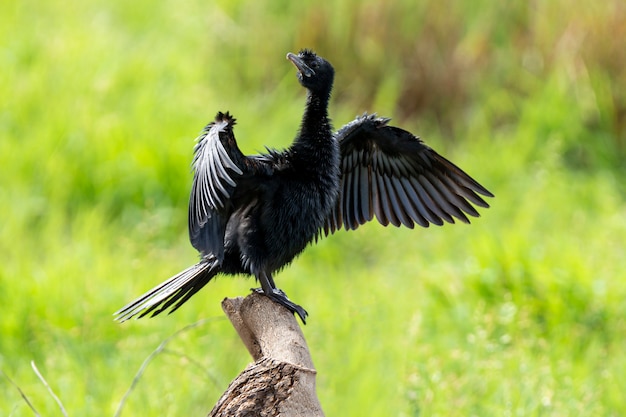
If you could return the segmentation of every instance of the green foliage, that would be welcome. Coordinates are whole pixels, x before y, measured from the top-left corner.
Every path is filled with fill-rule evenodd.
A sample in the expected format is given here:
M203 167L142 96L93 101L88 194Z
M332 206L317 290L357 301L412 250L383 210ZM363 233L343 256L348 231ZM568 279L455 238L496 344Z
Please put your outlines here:
M218 110L231 110L239 119L236 134L245 153L289 144L303 109L303 94L284 55L310 46L329 58L338 71L331 113L338 126L366 110L394 117L395 123L418 133L497 194L492 207L469 227L460 225L422 230L388 229L373 225L322 240L276 278L282 288L312 313L305 331L318 371L318 392L327 415L495 415L626 415L626 356L622 353L626 324L624 164L626 153L626 53L622 43L626 11L620 1L507 3L434 1L336 1L319 5L307 2L169 1L36 2L8 0L0 8L0 221L0 367L22 390L42 415L60 414L54 402L30 368L33 359L71 415L113 415L144 359L172 333L207 316L211 320L177 335L151 363L130 396L121 415L198 415L206 413L249 358L218 306L223 297L247 294L251 281L219 278L174 315L118 325L110 315L128 300L197 260L186 238L186 209L193 138ZM31 411L7 378L0 378L0 414L31 415Z

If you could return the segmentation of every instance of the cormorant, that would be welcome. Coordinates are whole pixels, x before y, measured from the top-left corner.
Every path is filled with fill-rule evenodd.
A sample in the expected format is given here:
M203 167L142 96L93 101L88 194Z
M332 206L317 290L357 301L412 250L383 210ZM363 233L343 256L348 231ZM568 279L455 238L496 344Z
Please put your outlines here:
M200 253L201 261L164 282L116 312L117 320L124 321L136 316L156 315L166 310L175 311L218 273L254 275L261 285L258 291L297 314L304 323L308 313L289 299L274 283L273 274L291 262L311 242L322 234L328 235L342 228L352 230L376 217L381 224L413 228L415 223L423 227L458 220L469 224L468 216L480 216L472 205L490 207L478 194L489 197L494 195L458 167L437 153L410 132L388 125L389 119L364 114L333 133L327 110L333 84L334 70L330 62L306 49L286 57L296 66L299 83L307 89L306 106L299 130L292 145L283 151L269 149L266 154L246 156L239 150L233 132L235 120L229 113L218 113L214 121L205 127L194 149L194 175L189 204L189 234L191 243Z

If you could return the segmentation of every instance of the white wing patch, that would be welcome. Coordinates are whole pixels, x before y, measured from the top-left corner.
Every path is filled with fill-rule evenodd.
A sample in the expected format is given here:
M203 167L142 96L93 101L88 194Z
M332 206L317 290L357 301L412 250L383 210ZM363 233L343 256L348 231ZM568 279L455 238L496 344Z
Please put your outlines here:
M206 221L212 211L223 208L226 200L230 198L230 187L237 186L232 173L239 175L243 174L242 170L236 165L227 152L220 137L220 132L224 132L229 123L225 121L219 121L212 124L207 132L198 138L198 143L195 148L193 161L194 177L190 203L193 207L191 213L195 218L194 224L201 227Z

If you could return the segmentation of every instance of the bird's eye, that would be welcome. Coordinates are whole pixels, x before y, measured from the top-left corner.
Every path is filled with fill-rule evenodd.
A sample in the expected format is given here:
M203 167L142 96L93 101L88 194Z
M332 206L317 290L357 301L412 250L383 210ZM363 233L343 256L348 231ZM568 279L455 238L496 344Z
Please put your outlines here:
M315 61L311 63L310 67L313 69L318 69L319 67L319 63L316 61Z

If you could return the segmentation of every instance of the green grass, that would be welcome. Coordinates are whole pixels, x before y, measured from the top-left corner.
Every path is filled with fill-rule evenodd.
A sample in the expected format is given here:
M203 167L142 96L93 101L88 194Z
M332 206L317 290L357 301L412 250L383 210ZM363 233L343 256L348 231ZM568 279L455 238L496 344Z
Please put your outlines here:
M174 315L118 325L110 315L127 301L197 260L185 234L193 139L218 110L231 110L239 120L236 133L245 152L288 145L298 125L304 98L284 53L311 46L333 61L338 73L331 113L338 126L364 111L377 111L418 134L492 190L498 196L473 224L414 230L369 226L320 241L277 277L280 286L312 314L304 331L318 371L318 394L327 415L469 416L626 415L626 358L623 335L626 331L625 236L626 58L615 31L623 31L626 14L620 2L581 2L574 10L566 1L491 6L490 2L401 1L393 3L341 1L315 6L302 2L148 1L32 2L5 1L0 7L0 291L0 369L15 382L43 416L62 414L29 365L33 360L71 415L113 415L143 361L172 333L204 318L210 319L177 335L151 363L126 402L122 415L201 415L208 412L229 383L249 362L248 354L219 308L222 297L247 294L252 281L218 278ZM33 415L17 389L4 377L0 377L0 415Z

